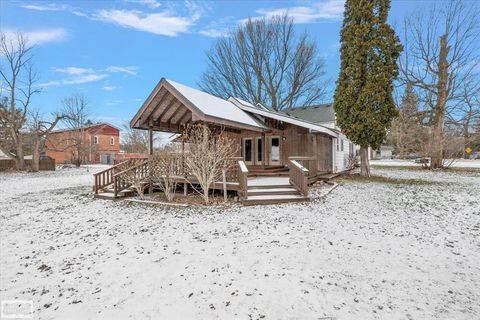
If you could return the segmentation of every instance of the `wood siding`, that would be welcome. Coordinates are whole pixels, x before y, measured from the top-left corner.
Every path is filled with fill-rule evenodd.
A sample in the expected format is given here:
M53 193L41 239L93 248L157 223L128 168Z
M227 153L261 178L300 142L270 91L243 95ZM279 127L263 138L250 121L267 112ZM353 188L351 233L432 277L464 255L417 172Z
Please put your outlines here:
M265 139L264 146L264 166L287 166L288 162L288 157L295 156L317 156L317 170L320 172L332 172L332 138L326 135L317 133L310 133L307 129L288 124L284 124L267 132L263 135L258 132L243 130L238 133L228 133L236 142L239 147L235 155L243 157L244 151L243 138L250 138L255 142L255 138ZM280 162L270 163L271 155L270 142L273 137L278 137L280 144ZM256 149L255 143L252 148Z

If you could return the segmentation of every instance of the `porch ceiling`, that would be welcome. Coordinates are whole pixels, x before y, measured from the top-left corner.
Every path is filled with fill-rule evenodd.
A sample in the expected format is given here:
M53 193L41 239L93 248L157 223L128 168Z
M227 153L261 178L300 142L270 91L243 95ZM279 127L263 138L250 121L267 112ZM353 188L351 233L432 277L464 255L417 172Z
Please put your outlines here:
M182 132L184 127L189 123L199 118L192 110L170 92L164 88L161 88L146 107L143 111L138 119L133 119L132 127L134 128L147 130L150 126L154 131Z

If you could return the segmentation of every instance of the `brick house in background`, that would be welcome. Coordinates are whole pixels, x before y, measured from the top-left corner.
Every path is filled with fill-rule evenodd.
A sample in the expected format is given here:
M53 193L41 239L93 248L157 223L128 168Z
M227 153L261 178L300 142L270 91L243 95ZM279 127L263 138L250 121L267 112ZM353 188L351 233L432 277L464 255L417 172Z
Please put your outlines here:
M107 164L112 164L117 154L120 153L120 130L116 127L107 123L100 123L87 126L80 129L72 129L56 130L49 133L45 143L45 154L50 157L55 159L57 163L74 163L75 156L78 150L81 150L82 164L102 163ZM77 148L77 142L79 145Z

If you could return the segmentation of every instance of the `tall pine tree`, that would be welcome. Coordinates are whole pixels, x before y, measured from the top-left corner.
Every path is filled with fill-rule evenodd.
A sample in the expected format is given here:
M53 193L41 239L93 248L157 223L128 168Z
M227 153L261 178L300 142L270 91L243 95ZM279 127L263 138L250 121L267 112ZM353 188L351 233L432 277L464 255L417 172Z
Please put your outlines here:
M339 126L350 140L361 146L361 175L370 175L368 159L368 147L379 148L386 136L386 132L397 113L392 95L394 81L398 75L397 60L403 48L393 29L387 22L387 18L390 7L390 0L347 0L345 4L344 20L341 35L341 67L334 98L334 105Z

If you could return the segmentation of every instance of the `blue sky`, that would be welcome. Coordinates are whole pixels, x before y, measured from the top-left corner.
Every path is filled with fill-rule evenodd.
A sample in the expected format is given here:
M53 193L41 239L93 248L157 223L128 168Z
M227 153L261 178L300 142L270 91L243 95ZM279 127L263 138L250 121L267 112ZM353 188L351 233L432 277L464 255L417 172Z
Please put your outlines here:
M299 33L307 30L319 48L326 61L327 78L332 80L332 86L337 77L339 68L339 35L343 10L343 0L309 1L172 1L141 0L52 2L48 1L1 1L0 3L0 28L8 36L17 31L25 32L35 46L34 55L35 68L40 77L39 84L43 91L34 98L32 105L47 114L59 108L64 97L76 92L84 93L89 101L93 120L110 122L118 126L131 119L160 78L165 77L195 87L206 66L205 52L215 43L217 37L224 35L226 31L247 17L267 16L286 11L294 18ZM398 0L393 2L389 21L396 26L400 26L403 18L420 8L431 5L432 1Z

